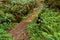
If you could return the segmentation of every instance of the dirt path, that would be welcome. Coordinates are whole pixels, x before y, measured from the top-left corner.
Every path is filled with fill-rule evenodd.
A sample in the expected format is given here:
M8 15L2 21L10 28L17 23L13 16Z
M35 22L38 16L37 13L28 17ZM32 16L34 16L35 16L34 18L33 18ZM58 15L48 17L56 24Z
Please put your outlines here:
M29 40L28 34L26 30L26 26L30 23L37 14L38 13L40 8L42 8L42 7L41 3L37 0L36 0L39 7L38 9L34 10L32 14L27 17L29 18L27 18L20 23L16 26L14 27L16 28L14 28L7 33L13 34L12 35L14 39L15 40Z

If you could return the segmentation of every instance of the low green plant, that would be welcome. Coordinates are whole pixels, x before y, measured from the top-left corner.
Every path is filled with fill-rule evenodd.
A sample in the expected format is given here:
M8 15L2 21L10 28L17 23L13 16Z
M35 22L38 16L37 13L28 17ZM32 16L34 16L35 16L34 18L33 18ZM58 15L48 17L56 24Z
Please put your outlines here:
M7 34L5 30L1 29L0 30L0 40L13 40L12 35L11 34Z

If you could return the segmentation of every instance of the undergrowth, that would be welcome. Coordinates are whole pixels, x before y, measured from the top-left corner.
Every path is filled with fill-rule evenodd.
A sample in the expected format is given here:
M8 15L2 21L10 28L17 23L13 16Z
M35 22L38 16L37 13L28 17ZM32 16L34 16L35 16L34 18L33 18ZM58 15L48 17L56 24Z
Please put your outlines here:
M12 27L13 29L13 26L19 23L23 20L23 17L25 19L28 15L30 10L33 10L34 9L36 4L35 1L36 0L0 0L0 40L13 40L12 35L11 34L7 34L6 30L7 31L11 29Z
M49 8L46 6L44 7L43 8L41 12L40 10L39 16L37 22L33 22L28 25L27 28L28 33L30 40L60 40L60 12L54 10Z

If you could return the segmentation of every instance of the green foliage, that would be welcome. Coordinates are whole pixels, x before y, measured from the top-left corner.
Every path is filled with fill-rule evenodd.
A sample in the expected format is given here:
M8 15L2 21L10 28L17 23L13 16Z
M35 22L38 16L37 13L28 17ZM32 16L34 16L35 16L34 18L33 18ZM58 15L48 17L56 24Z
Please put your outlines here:
M0 29L0 34L2 34L6 33L6 31L2 29Z
M60 34L59 36L60 30L59 32L60 28L60 18L59 14L60 14L59 12L56 12L50 9L48 9L46 8L44 12L42 10L41 15L41 17L40 15L41 21L40 30L44 32L42 32L43 37L47 40L59 40L60 36L59 38Z
M45 7L46 8L43 8L39 15L38 22L36 24L35 22L31 23L27 26L27 29L30 40L60 40L60 12L56 11L53 10Z
M53 27L55 32L55 29L58 33L59 29L60 24L59 26L60 19L59 12L57 12L47 9L49 10L45 10L45 12L41 13L41 18L40 16L41 20L42 23L41 24L43 28L48 26L49 28L50 26L52 30ZM43 27L43 26L44 26L45 27ZM57 28L57 29L56 30L56 28Z
M13 14L15 16L16 22L20 21L19 22L22 20L22 16L27 15L29 11L35 7L35 0L7 0L4 2L0 3L0 9L3 10L4 14L5 13ZM3 4L2 5L2 3L3 3Z
M2 23L4 24L0 24L0 28L5 30L9 30L9 29L13 28L13 24L11 23Z
M13 39L11 35L6 33L6 31L12 28L13 28L14 25L19 22L23 19L22 17L26 15L27 17L28 12L31 10L35 7L35 0L0 0L0 40L13 40Z
M4 34L0 35L0 40L13 40L11 35L9 34Z
M4 13L4 12L0 10L0 23L5 22L10 22L15 21L14 15L6 13Z
M0 30L0 40L13 40L12 36L9 34L7 34L5 30L1 29Z
M35 23L33 22L29 24L27 28L28 32L28 33L30 40L39 40L42 39L38 36L40 36L39 32L40 33L38 25Z
M13 24L12 23L12 22L15 23L14 21L16 21L16 18L15 20L14 15L6 13L4 13L1 9L0 11L0 28L6 30L11 29Z
M26 0L7 0L4 2L0 3L0 28L6 30L10 29L11 28L12 28L13 23L16 23L21 21L22 20L22 16L24 16L31 8L31 7L35 5L35 0L28 0L30 1ZM23 11L24 11L24 12L23 13Z

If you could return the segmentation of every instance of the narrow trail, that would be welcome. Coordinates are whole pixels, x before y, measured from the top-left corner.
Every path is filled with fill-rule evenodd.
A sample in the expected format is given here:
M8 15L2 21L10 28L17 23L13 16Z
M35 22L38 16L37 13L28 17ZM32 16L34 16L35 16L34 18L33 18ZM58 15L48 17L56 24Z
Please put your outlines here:
M24 20L13 28L12 30L8 31L8 33L12 34L12 35L14 39L15 40L29 40L28 34L26 28L26 27L33 19L36 15L39 15L37 13L40 11L38 10L42 8L42 5L39 0L36 0L37 4L39 7L38 9L34 10L32 14L30 15Z

